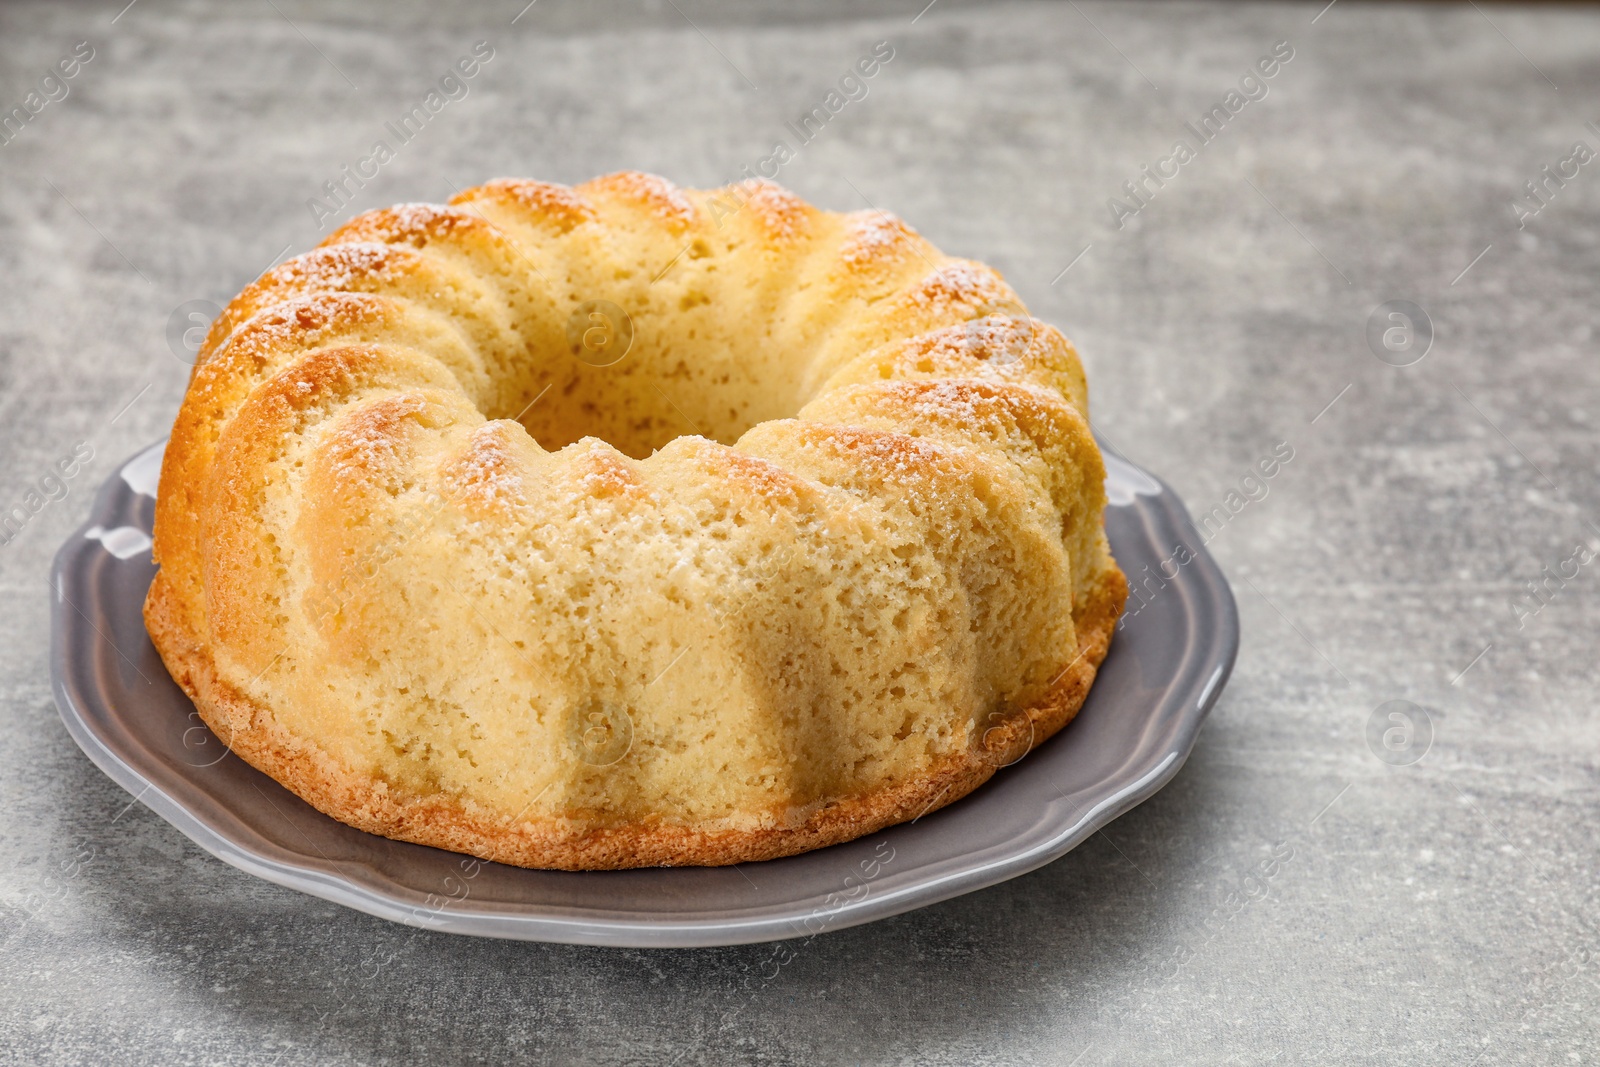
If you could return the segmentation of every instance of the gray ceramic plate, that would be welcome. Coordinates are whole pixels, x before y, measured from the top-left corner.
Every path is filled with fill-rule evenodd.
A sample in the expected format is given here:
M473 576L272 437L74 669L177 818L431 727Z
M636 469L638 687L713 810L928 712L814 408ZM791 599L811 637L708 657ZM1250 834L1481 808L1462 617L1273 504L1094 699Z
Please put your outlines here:
M362 833L326 817L224 749L170 678L144 630L140 608L154 573L149 548L161 444L130 458L99 492L89 521L60 548L53 569L52 675L60 713L72 737L106 774L208 851L258 877L388 919L452 932L541 941L641 947L707 946L775 940L840 929L907 911L1016 877L1062 856L1107 823L1155 793L1180 769L1231 668L1240 636L1232 594L1176 495L1151 476L1108 452L1108 529L1113 551L1132 582L1144 583L1146 602L1133 598L1086 705L1072 725L967 798L938 812L861 840L779 860L736 867L569 873L517 869Z

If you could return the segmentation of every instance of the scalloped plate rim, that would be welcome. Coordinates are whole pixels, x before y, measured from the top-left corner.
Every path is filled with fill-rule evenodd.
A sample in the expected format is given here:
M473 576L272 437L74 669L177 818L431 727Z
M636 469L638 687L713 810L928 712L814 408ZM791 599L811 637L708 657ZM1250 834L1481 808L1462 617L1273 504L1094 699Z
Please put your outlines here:
M623 947L701 947L774 941L821 932L805 925L819 910L795 905L778 914L760 914L747 918L682 916L631 918L552 907L512 906L418 909L413 889L397 885L386 893L326 869L307 855L298 864L266 853L280 846L242 841L165 790L97 732L75 698L72 667L79 654L68 638L77 633L73 615L94 626L80 607L65 600L65 582L83 552L88 530L103 527L121 497L153 496L125 473L142 462L147 470L165 440L134 453L109 475L96 494L89 517L58 550L51 569L52 612L51 675L58 710L70 736L101 771L210 854L258 878L388 920L440 931L510 939ZM828 933L937 903L1023 875L1063 856L1111 821L1155 794L1179 772L1229 676L1240 644L1237 608L1225 577L1202 545L1193 548L1194 564L1186 566L1216 599L1213 635L1205 662L1215 665L1170 736L1166 754L1046 839L993 860L903 885L822 911ZM1110 480L1122 479L1112 506L1165 511L1169 523L1176 516L1197 530L1176 494L1162 481L1102 444ZM975 803L989 784L943 811ZM618 872L576 872L576 877L601 880ZM868 836L890 838L911 824L902 824ZM382 881L383 873L368 865L374 879ZM1140 511L1148 526L1151 513Z

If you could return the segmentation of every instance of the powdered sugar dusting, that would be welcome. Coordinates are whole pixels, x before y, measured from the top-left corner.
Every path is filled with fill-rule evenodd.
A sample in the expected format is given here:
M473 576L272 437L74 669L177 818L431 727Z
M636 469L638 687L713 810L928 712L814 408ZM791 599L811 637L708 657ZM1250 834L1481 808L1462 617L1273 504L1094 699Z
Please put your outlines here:
M361 241L324 246L289 260L268 272L256 285L263 289L292 286L305 290L350 290L358 280L371 283L387 281L393 268L408 257L409 253L378 242Z
M471 217L462 212L448 206L430 202L402 202L381 210L375 214L394 220L399 225L409 229L418 229L425 228L441 220L456 222Z
M809 205L782 186L765 179L751 179L728 187L727 192L747 197L744 207L750 211L764 231L770 236L785 240L791 240L798 236L802 224L808 220L812 210Z
M332 471L336 482L343 484L372 481L401 470L406 460L400 453L404 423L423 411L426 406L424 398L415 394L400 394L387 397L351 412L334 433L330 445ZM312 384L302 380L295 383L297 392L310 393Z
M995 405L994 391L974 382L941 380L929 383L897 383L901 391L912 394L912 408L919 416L936 419L953 416L957 420L969 426L985 419L984 409L992 410Z
M815 425L810 427L812 442L835 447L841 446L859 458L872 461L885 471L892 474L908 489L917 487L914 476L923 474L943 457L943 452L937 446L902 433L837 425Z
M694 205L676 184L658 175L637 171L624 171L603 177L592 183L597 187L607 189L648 206L659 219L681 227L695 222L698 213Z
M291 294L360 289L373 290L390 280L393 270L403 263L415 261L415 252L376 242L354 242L320 247L295 257L269 270L237 296L212 323L200 353L199 362L205 362L226 345L239 327L258 313L283 301L272 295L279 290L288 290Z
M715 472L725 476L736 477L747 487L769 502L798 500L803 483L796 475L765 459L737 452L724 445L711 445L713 459L722 469Z
M986 352L1014 351L1020 346L1026 346L1034 337L1031 322L1002 313L989 315L959 326L944 328L938 335L940 341L949 345L975 349Z
M509 199L529 210L537 219L554 222L559 232L564 233L580 223L592 221L597 217L594 209L572 188L564 185L520 179L496 179L481 186L466 190L451 199L451 204L464 204L483 199Z
M894 383L893 391L908 398L913 411L920 416L943 421L956 421L972 427L1009 413L1013 418L1020 406L1031 407L1036 415L1053 418L1051 400L1053 396L1059 404L1059 394L1049 393L1025 383L998 384L975 379L944 379Z
M946 263L905 293L904 299L917 306L936 312L960 309L972 310L1000 305L1022 307L1010 289L993 270L981 264L963 260L953 260Z
M526 486L516 457L504 439L505 424L493 423L481 427L472 433L465 447L454 459L446 472L446 477L459 483L459 488L482 500L505 507L524 506L527 502Z
M866 210L849 213L845 216L847 236L840 253L842 260L853 267L892 257L897 251L909 248L916 235L914 231L895 215L883 211Z
M460 231L480 231L493 238L492 227L481 217L455 207L423 202L411 202L365 213L340 228L324 244L332 245L354 240L373 240L409 243L419 248L425 246L429 240L444 237Z
M579 454L576 466L584 495L591 497L603 497L625 495L642 495L644 488L643 481L619 452L607 443L593 438L571 447L579 448L588 443L588 449Z
M244 322L218 351L238 352L260 361L277 352L286 352L294 344L313 345L322 333L337 322L348 325L377 321L393 304L385 298L370 294L330 292L320 292L272 305Z

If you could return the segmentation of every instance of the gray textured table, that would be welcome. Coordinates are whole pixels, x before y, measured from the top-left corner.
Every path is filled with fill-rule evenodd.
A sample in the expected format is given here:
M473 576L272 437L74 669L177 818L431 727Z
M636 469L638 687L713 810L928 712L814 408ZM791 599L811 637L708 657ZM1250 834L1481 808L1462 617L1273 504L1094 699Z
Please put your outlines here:
M117 1062L1020 1063L1594 1063L1600 1056L1595 646L1600 508L1593 482L1600 403L1594 325L1600 229L1600 92L1600 13L1582 8L1112 5L791 5L498 3L455 15L267 1L245 4L110 1L0 7L0 109L38 105L0 144L0 509L40 492L46 501L0 549L0 841L0 1061L26 1063ZM1114 446L1168 478L1211 523L1210 546L1235 580L1245 627L1239 666L1188 766L1167 790L1062 861L1005 885L875 925L812 939L727 1029L717 1024L770 949L646 952L487 942L412 931L261 883L207 856L109 782L73 746L53 709L46 664L47 563L113 462L165 433L185 386L182 304L225 300L269 263L320 238L315 198L481 40L494 57L348 204L323 201L338 216L507 174L571 181L632 166L707 186L759 167L780 140L799 150L777 177L823 206L900 212L943 248L998 264L1037 313L1064 326L1089 364L1097 423ZM807 145L788 128L881 40L894 57ZM1293 454L1270 481L1251 473L1276 448ZM1401 299L1423 309L1392 321L1378 306ZM71 479L40 482L78 447ZM1243 78L1278 46L1272 77Z

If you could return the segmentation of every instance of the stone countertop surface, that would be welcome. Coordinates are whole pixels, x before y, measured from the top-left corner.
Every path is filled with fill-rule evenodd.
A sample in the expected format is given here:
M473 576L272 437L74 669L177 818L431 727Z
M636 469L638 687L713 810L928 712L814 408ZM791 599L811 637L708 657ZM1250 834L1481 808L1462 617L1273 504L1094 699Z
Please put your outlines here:
M21 1063L1146 1064L1560 1064L1600 1062L1600 920L1595 638L1600 594L1595 320L1600 251L1600 12L1575 6L1111 3L623 4L512 0L475 7L104 0L0 6L0 110L43 104L0 148L0 507L45 497L0 551L0 842L0 1061ZM823 207L893 210L946 250L998 265L1036 314L1063 326L1083 354L1104 439L1172 483L1199 516L1240 601L1243 651L1187 766L1165 790L1061 861L992 889L805 943L730 1027L718 1021L773 950L631 951L487 941L408 929L262 882L210 857L96 771L59 722L49 683L47 567L115 463L166 433L186 385L184 326L353 212L514 174L569 182L632 167L707 187L758 168L787 146L777 179ZM481 40L494 56L348 203L309 205ZM790 128L882 41L894 55L806 144ZM1293 456L1265 480L1256 465L1275 452ZM71 479L41 481L78 449Z

